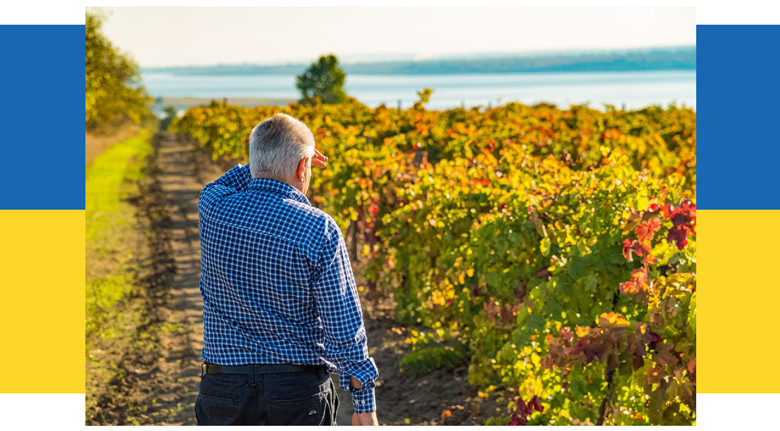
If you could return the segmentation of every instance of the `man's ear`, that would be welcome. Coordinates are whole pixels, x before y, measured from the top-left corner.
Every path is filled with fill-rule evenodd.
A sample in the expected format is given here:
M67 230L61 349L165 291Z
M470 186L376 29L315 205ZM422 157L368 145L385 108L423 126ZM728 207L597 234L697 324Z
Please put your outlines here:
M307 158L304 158L299 161L296 172L296 176L299 181L303 182L305 179Z

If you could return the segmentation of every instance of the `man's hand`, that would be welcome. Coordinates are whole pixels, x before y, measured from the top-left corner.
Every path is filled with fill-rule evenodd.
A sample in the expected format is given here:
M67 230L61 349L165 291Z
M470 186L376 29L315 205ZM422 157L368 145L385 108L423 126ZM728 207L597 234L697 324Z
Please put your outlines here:
M356 378L354 376L350 376L350 384L353 388L358 389L360 389L362 386L361 382Z
M328 158L322 154L319 150L315 149L314 151L315 151L314 155L312 158L312 165L317 167L324 168L326 167L326 162Z
M365 412L363 413L353 413L352 422L352 426L377 426L378 422L376 412Z

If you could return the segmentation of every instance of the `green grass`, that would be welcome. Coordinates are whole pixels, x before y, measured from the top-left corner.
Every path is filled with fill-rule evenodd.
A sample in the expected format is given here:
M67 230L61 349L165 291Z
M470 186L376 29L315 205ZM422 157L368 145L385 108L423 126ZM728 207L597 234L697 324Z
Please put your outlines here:
M87 335L100 332L104 321L122 318L112 308L133 290L133 228L135 221L135 208L125 199L138 190L136 183L144 177L144 163L147 156L152 153L151 132L143 129L139 136L116 144L97 157L86 172L86 247L87 263L86 286L86 305ZM112 325L107 325L100 336L111 337Z
M127 196L127 190L123 190L123 183L127 180L140 180L143 176L143 159L153 151L150 140L151 134L148 130L141 130L140 136L126 140L113 146L95 159L94 163L86 170L86 205L87 225L86 240L100 238L102 231L109 227L113 216L119 216L126 212L122 205L122 199Z

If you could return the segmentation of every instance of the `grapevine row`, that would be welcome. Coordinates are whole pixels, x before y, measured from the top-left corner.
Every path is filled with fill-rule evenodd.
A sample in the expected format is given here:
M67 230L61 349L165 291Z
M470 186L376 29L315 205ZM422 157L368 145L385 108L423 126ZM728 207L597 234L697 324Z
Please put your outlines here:
M249 130L261 120L278 112L285 112L309 124L320 150L329 157L328 167L313 177L310 194L314 204L334 216L367 266L368 293L395 297L397 320L420 328L410 340L416 352L438 349L430 358L460 358L469 364L469 382L501 395L508 409L492 423L515 424L690 424L695 422L696 361L695 350L696 259L695 163L696 115L691 109L649 107L638 111L598 110L576 105L565 111L549 105L527 106L514 102L501 107L428 111L421 101L406 110L367 107L353 99L343 104L248 108L216 103L208 107L191 108L171 125L172 130L191 134L217 158L246 159Z

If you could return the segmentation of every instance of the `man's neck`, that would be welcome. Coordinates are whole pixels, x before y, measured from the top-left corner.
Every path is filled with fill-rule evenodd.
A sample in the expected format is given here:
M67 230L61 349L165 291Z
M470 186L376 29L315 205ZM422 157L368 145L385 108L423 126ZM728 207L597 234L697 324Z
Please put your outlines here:
M281 182L289 185L293 187L298 190L305 195L302 188L302 183L298 182L292 182L288 180L285 180L274 177L268 176L260 176L262 177L258 177L258 179L269 179Z

